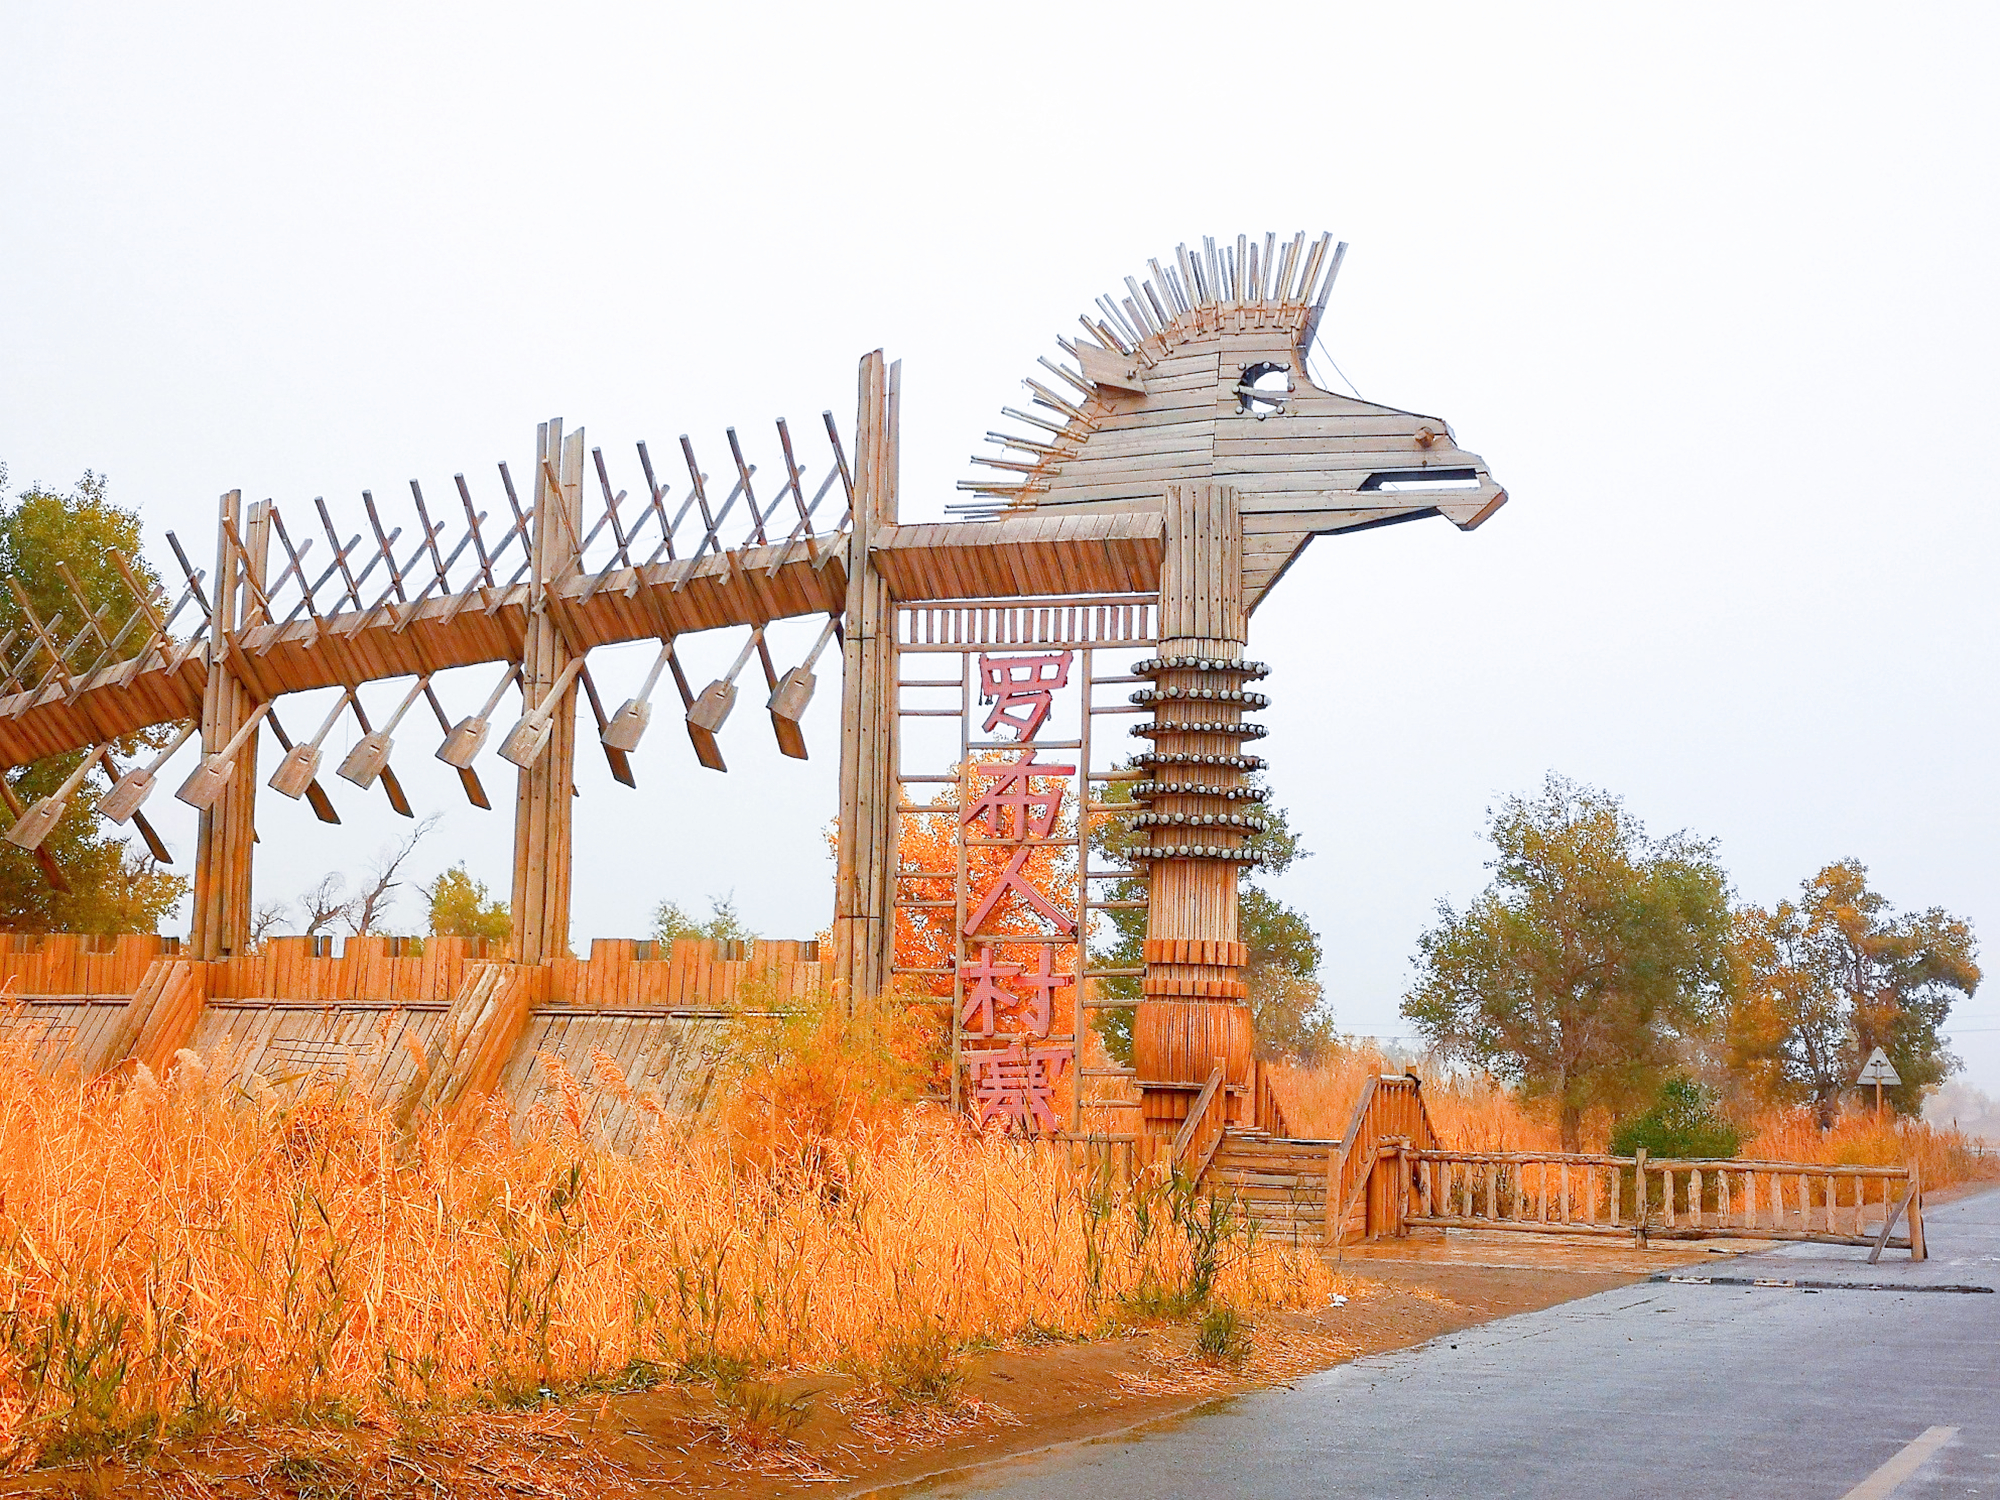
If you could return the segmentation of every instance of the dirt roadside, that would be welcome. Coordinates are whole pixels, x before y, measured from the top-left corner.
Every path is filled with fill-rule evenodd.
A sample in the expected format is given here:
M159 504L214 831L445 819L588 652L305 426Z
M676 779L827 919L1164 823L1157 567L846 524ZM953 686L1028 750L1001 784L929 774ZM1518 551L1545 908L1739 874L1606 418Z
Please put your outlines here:
M846 1376L806 1376L742 1388L728 1406L710 1388L673 1386L592 1397L541 1411L472 1414L449 1434L399 1441L391 1432L258 1430L170 1448L130 1470L115 1462L0 1479L0 1496L172 1496L179 1500L370 1500L408 1495L577 1500L599 1496L672 1497L890 1496L999 1460L1185 1415L1221 1398L1275 1385L1361 1357L1408 1348L1477 1324L1541 1309L1678 1269L1769 1248L1750 1241L1635 1249L1628 1241L1455 1231L1350 1248L1338 1262L1344 1303L1305 1312L1263 1314L1252 1319L1250 1355L1240 1367L1216 1366L1195 1358L1192 1326L1146 1326L1095 1341L1000 1348L970 1355L952 1407L912 1403L899 1410Z
M1344 1304L1306 1312L1264 1314L1253 1320L1251 1354L1240 1368L1218 1367L1195 1358L1192 1327L1154 1327L1091 1342L999 1349L971 1356L955 1414L913 1405L898 1413L839 1377L784 1382L771 1397L808 1414L786 1441L746 1444L714 1400L674 1388L613 1398L578 1418L590 1445L626 1472L637 1494L763 1497L895 1495L948 1475L1047 1447L1094 1438L1192 1411L1219 1398L1274 1385L1366 1355L1407 1348L1479 1323L1551 1306L1739 1250L1743 1247L1654 1250L1546 1237L1456 1234L1349 1252L1342 1261Z

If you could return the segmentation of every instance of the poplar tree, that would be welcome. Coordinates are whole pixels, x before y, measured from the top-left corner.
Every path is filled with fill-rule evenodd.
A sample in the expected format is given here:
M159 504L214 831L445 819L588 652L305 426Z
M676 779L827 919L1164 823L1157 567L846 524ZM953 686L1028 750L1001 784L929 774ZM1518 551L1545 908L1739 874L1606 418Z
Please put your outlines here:
M1869 888L1866 867L1850 859L1829 864L1802 884L1798 901L1780 901L1774 908L1746 907L1737 918L1738 994L1731 1006L1726 1033L1729 1063L1768 1102L1809 1105L1825 1128L1872 1050L1882 1047L1902 1081L1884 1095L1902 1115L1918 1115L1925 1094L1958 1066L1939 1033L1955 1001L1972 996L1982 978L1971 924L1939 907L1899 915L1883 896Z
M1403 1012L1439 1054L1484 1069L1556 1104L1564 1150L1578 1150L1585 1112L1599 1106L1620 1114L1653 1097L1676 1062L1679 1039L1700 1034L1719 1018L1730 988L1730 891L1712 844L1680 833L1654 841L1616 797L1551 773L1538 795L1509 797L1489 814L1493 880L1462 913L1440 901L1437 922L1419 938L1416 981L1403 1000Z

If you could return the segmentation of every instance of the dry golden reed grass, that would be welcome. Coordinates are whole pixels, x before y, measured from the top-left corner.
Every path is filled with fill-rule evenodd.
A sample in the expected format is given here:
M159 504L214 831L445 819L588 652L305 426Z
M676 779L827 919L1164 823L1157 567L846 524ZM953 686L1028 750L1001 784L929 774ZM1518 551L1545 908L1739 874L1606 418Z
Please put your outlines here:
M1086 1335L1138 1314L1185 1311L1208 1278L1215 1297L1248 1306L1321 1306L1337 1283L1323 1261L1207 1224L1201 1207L1165 1185L1131 1188L1093 1177L1057 1151L972 1136L929 1109L910 1108L898 1130L783 1164L734 1154L715 1134L659 1133L647 1153L625 1156L591 1146L576 1127L590 1101L572 1080L564 1107L515 1140L502 1111L413 1138L352 1092L324 1088L292 1103L210 1076L190 1052L163 1083L145 1073L107 1086L39 1075L21 1053L0 1051L0 1446L13 1465L83 1455L127 1440L260 1423L436 1423L468 1407L536 1404L568 1394L657 1379L731 1379L782 1368L894 1369L917 1355L1026 1336Z
M1805 1163L1918 1166L1925 1188L1938 1189L2000 1173L2000 1161L1982 1155L1964 1133L1922 1122L1887 1118L1878 1123L1872 1112L1852 1111L1840 1116L1831 1130L1822 1133L1808 1110L1768 1109L1738 1118L1744 1157ZM1452 1148L1483 1151L1558 1150L1561 1136L1552 1118L1489 1077L1419 1071L1425 1075L1424 1099L1439 1137ZM1344 1134L1366 1078L1377 1073L1399 1073L1403 1070L1371 1046L1349 1046L1310 1067L1277 1065L1272 1076L1289 1130L1300 1136L1335 1138ZM1612 1123L1601 1111L1585 1118L1585 1149L1605 1151Z
M1490 1079L1448 1075L1441 1078L1426 1076L1423 1096L1434 1126L1442 1139L1465 1150L1555 1149L1560 1136L1552 1124L1526 1109L1515 1094ZM1312 1066L1274 1064L1270 1075L1289 1131L1296 1136L1332 1139L1344 1136L1366 1080L1378 1074L1399 1074L1404 1070L1372 1046L1341 1046Z
M1939 1189L2000 1174L2000 1162L1983 1155L1966 1135L1955 1129L1888 1116L1878 1122L1871 1111L1851 1111L1838 1118L1830 1130L1822 1132L1810 1110L1775 1110L1756 1116L1744 1131L1743 1155L1759 1159L1853 1165L1915 1165L1925 1189Z

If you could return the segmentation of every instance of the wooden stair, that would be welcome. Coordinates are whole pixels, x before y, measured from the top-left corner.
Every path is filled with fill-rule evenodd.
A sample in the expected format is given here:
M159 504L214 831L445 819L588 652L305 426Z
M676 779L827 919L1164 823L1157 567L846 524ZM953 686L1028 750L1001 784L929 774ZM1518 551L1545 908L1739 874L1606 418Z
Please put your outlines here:
M1260 1237L1316 1248L1324 1245L1329 1162L1338 1150L1337 1142L1289 1140L1262 1131L1231 1127L1226 1130L1200 1182L1201 1189L1235 1204L1238 1211L1249 1219Z

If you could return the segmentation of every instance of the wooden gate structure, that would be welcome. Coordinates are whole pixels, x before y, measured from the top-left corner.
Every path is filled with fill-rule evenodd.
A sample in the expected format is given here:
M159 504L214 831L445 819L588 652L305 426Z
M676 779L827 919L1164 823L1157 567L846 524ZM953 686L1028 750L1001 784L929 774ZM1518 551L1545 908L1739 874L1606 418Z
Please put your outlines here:
M1312 538L1438 515L1470 531L1507 497L1444 421L1316 388L1305 364L1346 246L1303 236L1184 246L1094 305L1015 408L955 520L909 524L899 518L899 367L877 351L860 360L856 424L844 440L830 411L811 440L778 421L761 467L732 428L719 479L705 471L685 436L672 463L643 444L620 463L556 420L541 424L528 470L411 489L411 520L394 528L365 492L362 523L337 524L332 511L222 497L209 570L170 539L182 585L158 597L123 559L127 606L93 612L84 597L45 619L10 580L25 626L0 644L0 768L83 751L115 783L101 809L134 824L165 758L114 768L112 745L139 729L175 725L201 756L177 794L200 808L189 940L148 969L105 1065L170 1054L249 953L260 739L267 727L284 752L269 786L338 820L318 773L329 722L303 739L279 722L286 695L338 688L364 735L339 772L406 808L389 758L404 718L423 699L475 806L488 804L477 766L503 695L519 690L523 709L496 749L516 767L512 952L454 975L429 1047L438 1068L464 1055L489 1087L539 1010L583 1000L570 985L572 774L581 697L616 776L629 783L653 685L667 672L700 763L725 769L723 733L750 657L758 657L774 732L787 755L806 755L799 725L821 649L838 640L842 681L838 843L831 953L817 956L833 988L856 998L890 991L897 910L903 662L926 645L961 652L1028 641L1145 653L1124 675L1136 680L1133 867L1151 890L1134 1036L1143 1150L1180 1135L1197 1097L1225 1123L1252 1125L1258 1112L1236 895L1254 822L1259 664L1245 657L1250 616ZM648 639L660 648L646 691L614 710L600 699L587 662L593 648ZM733 670L697 691L674 649L680 636L717 629L746 633ZM813 656L782 672L763 635L775 620L825 618ZM461 717L445 711L433 675L483 666L491 694ZM396 709L378 726L366 716L361 688L402 683ZM29 849L52 810L17 808L10 841ZM1083 733L1081 821L1108 770L1092 766ZM276 1004L324 994L294 965Z

